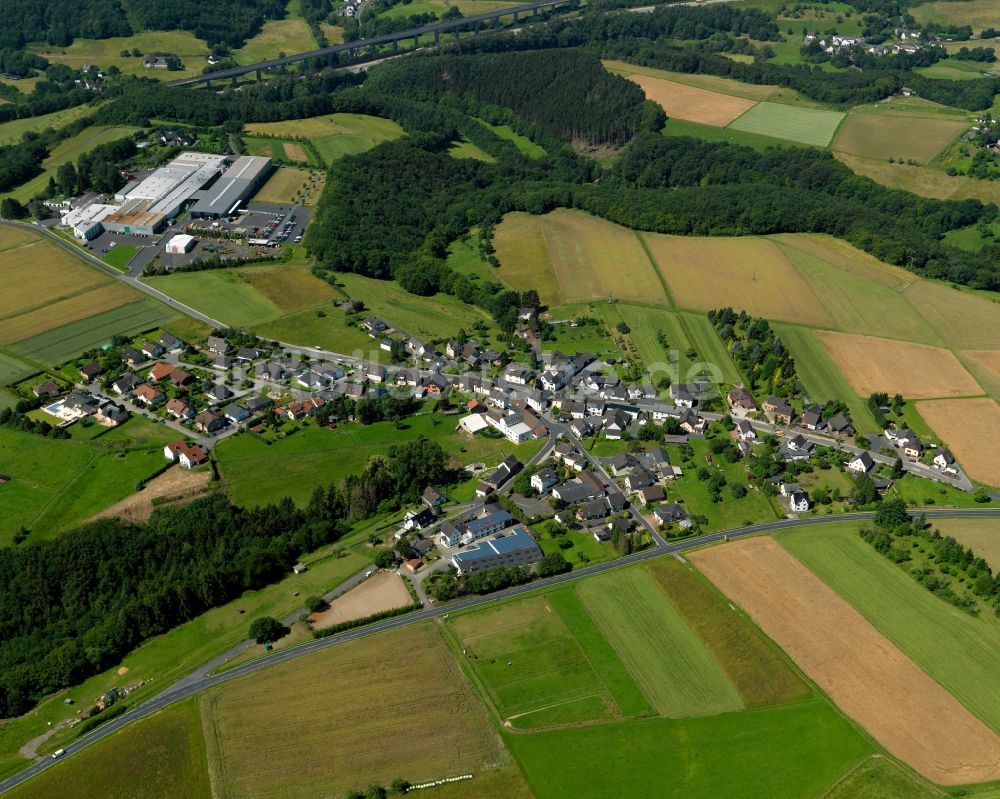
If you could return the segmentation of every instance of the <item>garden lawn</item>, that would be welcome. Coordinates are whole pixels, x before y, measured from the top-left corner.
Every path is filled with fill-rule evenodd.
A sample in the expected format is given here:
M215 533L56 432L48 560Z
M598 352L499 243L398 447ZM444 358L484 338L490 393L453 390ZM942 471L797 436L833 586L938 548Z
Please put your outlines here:
M140 247L136 245L126 244L118 244L102 257L103 261L114 268L122 272L126 271L127 265L139 251Z
M771 102L761 102L733 121L729 127L738 130L776 137L803 144L821 147L828 146L845 115L841 112L797 107Z
M695 719L648 719L521 735L505 734L506 743L519 762L536 799L572 799L583 796L648 796L653 785L657 797L684 799L714 799L721 797L802 797L820 795L846 768L872 752L872 745L849 722L823 699L790 705Z
M894 643L920 667L947 689L970 710L995 730L1000 730L1000 683L996 679L996 663L1000 655L1000 621L988 609L974 617L936 597L897 566L878 553L858 536L859 524L843 523L779 533L774 538L856 608L882 633Z
M689 716L710 715L743 708L743 704L736 690L702 642L669 603L647 572L640 569L631 569L593 577L579 584L577 591L585 607L590 611L601 631L615 650L652 705L660 714L676 718Z

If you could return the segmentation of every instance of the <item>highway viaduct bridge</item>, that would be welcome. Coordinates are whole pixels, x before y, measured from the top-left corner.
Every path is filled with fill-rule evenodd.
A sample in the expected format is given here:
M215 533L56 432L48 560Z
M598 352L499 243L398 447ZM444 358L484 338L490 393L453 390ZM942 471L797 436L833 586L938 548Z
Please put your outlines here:
M412 39L416 48L422 35L434 35L434 42L438 43L443 33L451 33L457 38L462 30L471 30L477 35L485 24L504 17L512 17L516 24L522 17L534 17L542 10L562 8L575 9L580 5L580 0L540 0L540 2L527 3L472 16L440 21L420 27L327 47L263 61L252 64L170 81L165 85L174 86L193 86L201 84L207 87L214 81L230 80L235 86L239 77L253 72L259 81L265 71L273 69L284 71L288 65L316 59L326 60L332 65L340 64L340 55L346 54L349 61L353 61L357 53L368 51L372 56L377 55L382 45L391 45L394 51L398 50L399 42Z

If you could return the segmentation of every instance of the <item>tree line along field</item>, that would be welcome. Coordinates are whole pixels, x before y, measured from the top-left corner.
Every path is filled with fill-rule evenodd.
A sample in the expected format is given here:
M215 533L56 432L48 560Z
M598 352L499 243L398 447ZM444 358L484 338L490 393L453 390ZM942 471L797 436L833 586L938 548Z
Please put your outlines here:
M34 178L18 187L9 195L26 204L30 199L44 190L47 186L50 178L54 178L58 167L64 163L75 161L83 154L102 144L124 138L140 129L124 126L90 126L80 133L61 142L42 163L44 171Z
M88 698L102 695L114 687L144 685L130 692L129 702L139 702L158 694L163 688L219 654L246 641L248 619L265 614L281 619L301 611L303 596L322 595L371 564L371 550L365 546L348 547L339 558L329 546L301 558L308 570L300 575L293 574L258 591L251 592L146 642L110 668L67 693L81 703ZM60 730L39 748L39 752L47 755L76 737L76 731L57 726L74 718L78 707L63 705L60 694L42 703L30 713L0 725L0 775L6 777L23 768L26 760L17 753L22 745L56 726ZM98 787L91 788L94 796L103 796ZM261 649L251 648L246 654L259 654ZM135 788L134 796L144 796L140 788Z

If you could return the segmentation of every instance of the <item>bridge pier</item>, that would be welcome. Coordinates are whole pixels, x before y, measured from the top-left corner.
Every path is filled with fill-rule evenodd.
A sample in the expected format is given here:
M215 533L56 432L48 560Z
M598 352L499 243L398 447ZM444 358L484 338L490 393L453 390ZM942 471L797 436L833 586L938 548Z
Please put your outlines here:
M231 79L231 86L232 88L236 88L238 84L237 78L238 77L234 75Z
M279 69L282 74L286 73L287 69L286 64L282 63L279 68Z
M513 14L513 21L516 25L519 21L519 14L516 10Z
M414 49L418 48L419 46L419 35L415 35L413 38L413 45Z
M458 39L460 34L459 30L457 28L452 31L454 39Z
M481 30L482 25L481 21L477 20L474 27L474 36L478 36Z
M210 79L206 79L204 82L205 88L207 89L211 88L212 83Z
M437 44L440 42L440 31L436 30L434 32L434 43Z
M373 44L369 46L369 51L370 55L377 55L378 50L376 45L374 44Z
M394 53L398 52L398 40L393 40L392 43L392 49Z
M259 83L262 79L262 71L258 68L255 72L256 76L256 79Z

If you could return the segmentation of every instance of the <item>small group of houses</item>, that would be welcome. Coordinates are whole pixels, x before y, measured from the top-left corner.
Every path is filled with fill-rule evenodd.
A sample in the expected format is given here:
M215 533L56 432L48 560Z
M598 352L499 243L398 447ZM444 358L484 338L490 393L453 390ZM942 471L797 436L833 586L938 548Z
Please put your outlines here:
M518 524L506 532L452 555L451 562L461 577L491 568L502 567L530 566L542 560L542 552L529 528L522 524Z

